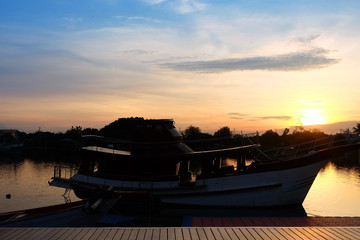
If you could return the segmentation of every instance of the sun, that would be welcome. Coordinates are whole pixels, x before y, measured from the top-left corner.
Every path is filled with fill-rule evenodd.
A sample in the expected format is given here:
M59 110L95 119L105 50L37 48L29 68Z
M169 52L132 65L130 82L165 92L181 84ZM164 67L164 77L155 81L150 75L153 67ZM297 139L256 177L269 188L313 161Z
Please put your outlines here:
M326 123L326 119L324 115L323 114L321 109L311 108L307 108L309 109L303 109L300 118L301 123L303 126L312 125L322 124Z

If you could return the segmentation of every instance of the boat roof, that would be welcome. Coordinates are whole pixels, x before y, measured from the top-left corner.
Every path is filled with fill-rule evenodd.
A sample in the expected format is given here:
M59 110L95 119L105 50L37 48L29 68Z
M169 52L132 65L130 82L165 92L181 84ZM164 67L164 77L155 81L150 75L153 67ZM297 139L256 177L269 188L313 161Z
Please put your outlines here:
M82 147L82 150L92 151L97 152L113 154L118 155L129 156L132 154L128 151L119 150L111 148L107 148L95 146L85 146L87 147Z
M208 156L212 156L222 154L231 154L250 148L258 147L261 145L257 144L253 144L251 145L241 146L229 148L211 150L203 151L195 151L191 152L183 153L183 156L193 158L191 157ZM131 156L131 152L127 151L119 150L111 148L100 147L96 146L85 146L87 147L82 147L82 151L83 150L98 152L112 154L126 156Z
M209 156L215 156L229 154L237 153L238 152L246 149L260 147L260 144L250 144L252 145L247 145L229 148L217 149L212 150L200 151L188 152L184 154L184 156L188 157L192 158L190 157Z

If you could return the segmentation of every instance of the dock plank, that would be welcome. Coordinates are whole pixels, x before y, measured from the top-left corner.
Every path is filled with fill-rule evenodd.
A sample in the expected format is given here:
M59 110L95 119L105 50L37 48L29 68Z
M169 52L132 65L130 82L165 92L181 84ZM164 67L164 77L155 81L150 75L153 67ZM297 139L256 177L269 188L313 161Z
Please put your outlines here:
M301 229L303 228L296 227L292 227L290 228L291 230L292 231L302 239L314 239L314 236L311 235L307 232L305 232Z
M222 228L218 228L218 230L220 234L220 235L222 238L222 239L226 240L230 239L229 235L228 234L225 229L226 228L220 227Z
M196 229L198 228L189 228L189 232L190 234L191 240L200 240L198 236L197 230Z
M160 238L160 229L159 228L155 228L154 230L153 228L152 240L159 240Z
M324 237L321 237L321 233L319 236L318 231L317 229L313 227L309 228L298 227L295 229L300 232L309 239L315 239L324 240ZM330 236L326 235L329 236L326 238L331 239Z
M280 231L282 235L287 239L301 240L303 238L301 238L288 227L285 227L278 229L279 233Z
M137 239L140 240L145 239L145 234L147 229L141 228L141 230L140 228L137 236Z
M211 231L215 239L222 239L218 228L214 227L213 228L209 228Z
M122 236L121 235L121 240L128 240L133 229L129 228L125 229L125 230Z
M183 239L191 239L190 232L189 228L182 228Z
M56 239L59 240L73 239L79 231L78 229L74 228L64 228L63 230L62 228L60 232L59 230L58 236L60 233L60 236Z
M228 236L229 236L230 239L238 239L238 238L233 229L234 228L227 227L229 228L225 228L226 231Z
M356 238L360 239L360 232L358 235L357 233L352 231L352 229L348 228L330 228L334 231L338 233L342 236L347 239L356 239Z
M3 239L5 240L6 239L20 239L24 236L29 235L29 234L31 230L32 229L19 229L19 231L15 231L10 234L11 235L5 236L7 237Z
M102 234L99 235L97 239L98 240L108 239L112 239L113 238L109 236L108 238L108 236L112 229L105 229L107 228L103 229Z
M146 229L145 231L144 238L143 239L147 240L148 239L152 239L153 231L153 229Z
M303 228L305 232L306 231L309 232L314 235L317 239L322 239L320 240L327 239L338 239L340 238L329 231L329 227L328 229L321 229L316 227L312 227L310 228Z
M136 240L139 232L141 230L139 229L134 229L136 228L132 229L131 230L128 240Z
M260 229L263 233L264 234L266 235L268 239L278 239L277 235L274 234L270 229L271 228L265 227L264 228L260 228Z
M161 228L160 231L160 239L169 239L167 238L168 236L168 229L166 228Z
M28 235L27 233L28 237L26 238L30 240L35 239L41 239L41 234L42 236L45 232L45 235L50 232L49 231L48 229L40 229L36 231L35 231L32 229Z
M167 229L168 231L168 238L166 239L171 240L176 240L175 233L175 228L171 227L173 228L169 228Z
M215 240L213 233L211 230L211 228L205 227L207 228L203 228L205 235L206 239L209 240Z
M87 230L83 236L82 235L81 239L89 239L93 236L96 231L98 231L98 229L87 228L86 230Z
M51 239L52 239L56 240L60 238L61 234L63 234L63 230L61 229L54 229L56 230L47 229L51 232ZM44 233L41 237L40 239L48 239L46 238L50 237L50 234L48 234Z
M262 239L267 240L271 240L270 235L271 237L271 233L267 231L267 228L256 227L255 229L254 227L254 229L261 238Z
M91 231L91 229L89 228L81 228L79 232L73 240L79 240L84 239L82 238L87 239L85 238L84 237L86 236L89 231Z
M276 239L282 240L286 240L287 238L284 237L277 229L277 228L272 227L268 227L268 229L275 238Z
M348 234L348 233L336 230L336 228L327 228L326 231L335 236L339 239L353 239L353 236ZM322 231L322 229L318 229L321 231Z
M181 228L175 228L175 239L178 240L185 239L183 235L183 232Z
M360 227L312 227L191 227L179 228L175 227L165 228L10 228L0 229L0 240L12 239L21 240L40 239L42 240L81 239L85 240L90 239L108 239L112 240L119 239L132 239L171 240L194 239L209 240L222 239L226 240L239 239L280 239L278 240L288 239L360 239Z
M121 239L125 231L125 229L124 229L118 228L120 229L113 229L116 231L115 234L114 234L112 239ZM111 234L110 232L109 235Z
M61 230L57 229L44 229L46 230L42 232L34 238L28 238L28 240L34 240L32 239L39 240L46 239L44 240L51 238L51 239L55 239L54 235L55 236L58 232L61 232Z
M321 229L316 229L320 232L329 236L330 236L331 239L354 239L351 237L349 237L349 235L342 233L341 233L337 231L333 229L335 228L329 228L323 229L319 228ZM312 228L311 230L313 230Z
M359 236L360 234L360 228L356 228L351 227L347 228L343 228L346 229L350 232L351 232L357 236Z
M247 228L250 234L256 239L262 239L261 235L259 235L259 233L254 229L256 228L250 227L248 228Z
M91 240L95 240L99 239L99 236L101 236L104 230L104 228L100 228L96 229L95 233L94 231L90 238L87 239Z
M250 233L248 232L246 228L242 227L240 228L233 228L233 230L236 235L238 239L254 239Z

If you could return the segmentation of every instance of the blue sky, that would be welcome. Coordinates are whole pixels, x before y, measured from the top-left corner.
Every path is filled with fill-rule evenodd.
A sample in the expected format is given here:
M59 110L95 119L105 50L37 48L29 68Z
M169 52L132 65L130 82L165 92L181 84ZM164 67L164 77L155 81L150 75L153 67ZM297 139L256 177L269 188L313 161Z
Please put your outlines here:
M356 1L226 1L147 0L131 1L105 0L71 1L65 0L43 1L5 0L0 10L0 127L32 131L39 128L62 131L74 125L89 127L100 127L120 117L141 116L148 118L173 118L182 129L192 123L205 131L212 131L226 125L237 130L250 131L288 127L306 123L322 123L355 122L360 119L358 110L359 100L357 88L360 76L358 69L360 3Z

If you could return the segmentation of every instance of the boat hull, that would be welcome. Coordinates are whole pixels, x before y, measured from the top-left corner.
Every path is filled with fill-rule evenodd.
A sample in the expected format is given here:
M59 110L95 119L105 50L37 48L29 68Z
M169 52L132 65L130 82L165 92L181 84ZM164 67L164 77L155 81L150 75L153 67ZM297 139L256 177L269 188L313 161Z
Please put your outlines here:
M166 203L201 206L243 207L258 207L281 206L302 204L318 172L328 161L317 161L300 167L261 172L233 174L209 178L197 179L194 185L190 186L182 186L178 180L166 181L128 181L99 178L82 174L76 174L72 179L73 185L75 192L94 189L100 186L107 187L112 187L120 191L135 191L148 192L153 196L159 198L161 202Z

